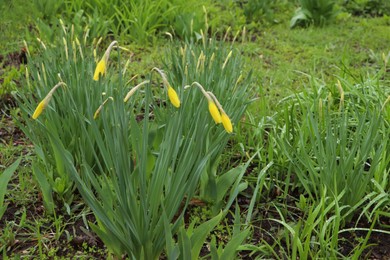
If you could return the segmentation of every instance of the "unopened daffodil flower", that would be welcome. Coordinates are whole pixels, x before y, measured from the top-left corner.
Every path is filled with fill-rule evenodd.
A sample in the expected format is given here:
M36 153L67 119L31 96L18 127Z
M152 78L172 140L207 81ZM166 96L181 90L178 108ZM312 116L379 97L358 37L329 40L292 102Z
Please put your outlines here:
M96 82L97 80L98 82L100 75L105 75L106 67L106 59L103 55L103 57L98 63L95 70L93 78Z
M149 83L149 80L145 80L147 81L144 81L132 88L126 95L124 99L125 104L130 98L139 88L145 84Z
M95 112L93 118L95 119L99 116L100 112L106 103L110 100L114 101L112 100L115 100L111 97L108 97L108 98L104 100L104 101L98 108Z
M32 116L33 119L37 119L42 112L46 107L48 104L48 99L43 99L38 105L35 110Z
M95 70L93 78L96 81L98 81L100 77L100 75L105 75L107 68L108 60L112 47L118 43L117 41L113 41L109 46L101 59L98 63Z
M166 76L164 72L159 69L155 67L153 70L156 70L161 76L163 80L163 83L166 89L167 89L168 97L173 106L174 106L177 108L179 108L181 104L180 100L177 93L171 86L168 81Z
M230 119L215 96L212 92L207 92L212 98L215 102L221 113L221 120L224 127L227 133L232 133L233 131L233 127Z
M212 117L216 124L218 124L222 122L222 118L220 113L216 105L213 101L208 101L208 105L209 111Z
M219 110L215 102L210 94L212 92L206 92L202 85L197 82L195 82L191 85L196 85L202 92L208 101L208 106L210 114L212 117L215 123L218 124L222 122L222 118Z
M63 85L63 86L67 86L66 85L64 82L60 82L54 86L45 97L38 105L35 110L32 116L32 119L37 119L43 111L48 105L48 104L57 88Z
M222 120L222 123L227 133L232 133L233 131L233 127L230 119L227 115L227 114L223 112L221 116Z
M170 100L174 107L179 108L181 104L180 101L180 100L175 90L169 85L168 88L168 96Z

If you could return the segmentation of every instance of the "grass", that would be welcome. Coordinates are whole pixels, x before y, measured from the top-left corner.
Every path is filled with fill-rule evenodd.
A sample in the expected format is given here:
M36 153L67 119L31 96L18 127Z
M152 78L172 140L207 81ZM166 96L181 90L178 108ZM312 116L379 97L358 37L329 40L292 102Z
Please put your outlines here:
M388 142L372 143L373 148L366 145L368 138L359 140L348 139L361 132L368 131L378 127L375 132L385 138L389 136L390 104L383 105L390 92L388 87L389 79L386 57L390 52L389 17L339 17L327 26L289 29L289 23L294 11L286 1L276 1L283 10L282 14L273 12L279 23L255 21L248 25L245 33L241 30L234 44L232 40L240 26L236 25L224 45L228 49L231 45L241 52L245 65L236 69L247 73L252 72L254 98L246 113L234 127L235 131L223 153L219 165L214 171L218 174L224 173L246 162L254 155L240 183L241 191L223 219L216 224L214 211L216 205L197 196L190 201L189 210L184 217L187 227L191 223L197 227L211 219L216 228L207 236L207 246L202 248L203 257L218 258L224 251L220 245L227 246L230 240L239 241L237 229L251 233L239 247L238 257L283 259L306 258L362 258L376 255L388 257L390 187L388 178L389 168L388 149ZM49 258L53 257L108 258L111 253L91 229L90 223L97 223L94 215L76 191L70 210L59 206L51 216L45 209L39 183L30 168L37 158L32 145L22 134L14 122L21 111L9 100L11 91L23 91L24 67L12 66L3 58L0 70L0 174L21 156L20 166L10 180L5 198L6 212L0 220L0 251L3 258L14 257ZM152 45L126 44L121 60L132 60L128 66L129 76L148 75L152 67L163 67L172 41L167 37L149 32L147 38L152 38ZM4 57L23 48L23 38L31 42L33 32L26 32L24 24L35 24L29 15L18 21L17 14L23 13L23 6L0 19L2 31L0 53ZM328 181L326 167L342 175L344 170L370 177L358 200L352 196L350 189L331 191L332 183L321 185ZM353 116L339 114L341 102L353 102L357 107L350 109L363 113L376 105L382 116L379 124L368 113L358 124ZM167 252L170 256L189 246L185 241L191 240L191 229L182 230ZM324 107L332 105L328 128L321 128L321 118L316 113L320 103ZM358 169L361 165L357 159L364 155L365 163L377 162L368 169ZM333 112L348 123L337 129ZM243 23L243 10L237 10L229 13ZM319 144L334 139L333 145L325 146L327 152L322 154ZM360 145L371 149L356 153L356 157L348 157L348 151L360 151ZM345 138L345 152L337 144L339 135ZM217 19L208 21L213 27L218 28ZM221 20L230 24L231 20L226 14ZM323 181L312 183L319 173ZM33 56L39 46L32 44ZM339 156L338 162L331 158L335 153ZM1 5L0 10L8 9L8 5ZM111 59L118 61L114 51ZM342 89L338 88L337 80L341 81ZM180 250L176 243L183 243ZM319 131L307 131L312 127ZM287 149L286 143L292 146Z
M286 24L280 24L264 29L254 42L247 41L237 44L246 58L249 69L255 69L258 74L257 83L265 95L278 100L290 94L303 89L308 82L308 77L303 76L302 73L312 75L326 82L335 82L335 75L348 75L355 78L376 72L384 63L380 58L383 52L386 56L389 52L386 41L390 40L388 32L389 21L387 17L366 19L352 17L343 22L343 26L332 24L323 28L289 29ZM384 42L381 37L372 37L372 35L383 35ZM389 80L388 74L385 79Z

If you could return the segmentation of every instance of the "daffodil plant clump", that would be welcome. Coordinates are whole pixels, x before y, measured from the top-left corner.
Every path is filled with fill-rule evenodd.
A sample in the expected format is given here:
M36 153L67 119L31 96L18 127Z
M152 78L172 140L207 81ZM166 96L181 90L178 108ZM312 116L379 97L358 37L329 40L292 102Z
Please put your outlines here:
M101 41L96 41L88 48L86 36L82 42L64 26L63 48L48 47L42 42L42 49L39 56L33 58L26 71L28 90L18 96L24 122L20 124L24 131L34 144L38 159L33 165L34 174L42 190L47 211L51 214L59 206L71 212L76 189L95 214L97 224L89 223L113 254L119 256L126 254L133 259L156 259L164 252L172 257L185 254L189 250L196 258L203 243L198 239L211 230L228 210L238 192L247 186L241 182L244 171L243 167L222 173L219 165L220 157L245 110L249 102L250 75L245 76L239 69L243 65L235 51L205 37L200 43L189 43L173 47L164 61L164 69L154 67L140 80L131 69L131 63L121 61L129 53L117 41L113 41L100 59L93 58ZM215 205L216 217L193 233L186 233L183 218L188 204L195 194ZM178 231L187 236L191 243L174 239ZM247 229L235 242L244 240ZM180 243L185 243L187 248L184 252ZM223 203L226 194L229 198L227 204ZM117 54L115 59L111 59L113 51Z

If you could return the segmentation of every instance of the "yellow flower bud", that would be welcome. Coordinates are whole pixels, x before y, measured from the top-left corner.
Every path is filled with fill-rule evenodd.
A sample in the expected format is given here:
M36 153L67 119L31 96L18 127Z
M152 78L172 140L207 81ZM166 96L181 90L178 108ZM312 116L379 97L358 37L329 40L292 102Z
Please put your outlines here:
M104 54L102 58L97 65L97 66L94 73L93 80L98 81L101 73L103 75L105 74L107 65L111 50L113 47L113 46L118 44L118 42L117 41L113 41L109 46Z
M170 86L168 86L168 96L170 100L174 107L175 106L177 108L181 107L180 106L180 100L175 90Z
M222 122L221 114L220 113L215 103L211 101L208 102L209 111L212 117L216 124L218 124Z
M94 73L93 80L98 81L100 76L100 74L104 75L106 70L106 63L105 59L107 58L103 57L99 62L97 65L97 66Z
M43 100L39 103L34 112L32 116L32 119L37 119L43 111L47 106L57 88L61 86L65 86L67 85L63 82L60 82L54 86L49 92Z
M179 108L181 103L180 104L180 100L176 92L170 85L164 72L156 67L151 70L154 70L158 72L162 78L164 86L167 88L168 97L169 97L171 103L177 108Z
M227 133L231 133L233 132L233 128L230 118L225 114L227 113L222 113L221 117L222 121L222 123Z
M42 100L38 105L35 110L33 114L32 119L37 119L39 116L41 114L48 104L48 100L46 98Z

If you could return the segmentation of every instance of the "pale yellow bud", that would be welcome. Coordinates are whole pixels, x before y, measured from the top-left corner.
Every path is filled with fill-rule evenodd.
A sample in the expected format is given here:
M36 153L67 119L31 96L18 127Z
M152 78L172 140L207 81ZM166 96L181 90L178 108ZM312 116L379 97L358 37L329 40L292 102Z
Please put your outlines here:
M103 108L106 103L110 100L112 101L115 100L111 97L108 97L98 108L95 112L93 118L94 119L95 119L99 116L100 112Z

